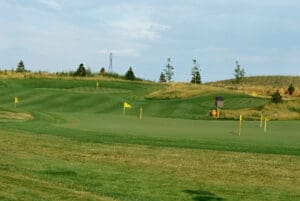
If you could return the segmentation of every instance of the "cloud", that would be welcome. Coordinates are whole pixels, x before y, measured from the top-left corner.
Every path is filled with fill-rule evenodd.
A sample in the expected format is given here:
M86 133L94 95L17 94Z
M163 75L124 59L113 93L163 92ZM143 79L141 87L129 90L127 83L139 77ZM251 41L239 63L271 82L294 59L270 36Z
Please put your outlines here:
M53 0L38 0L39 2L40 3L45 5L53 9L58 10L62 10L62 5Z
M119 34L123 35L132 39L141 39L152 40L156 40L160 38L160 33L169 29L170 29L170 26L158 23L150 20L138 18L129 18L127 19L122 19L110 22L109 24L110 24L112 30L117 30Z

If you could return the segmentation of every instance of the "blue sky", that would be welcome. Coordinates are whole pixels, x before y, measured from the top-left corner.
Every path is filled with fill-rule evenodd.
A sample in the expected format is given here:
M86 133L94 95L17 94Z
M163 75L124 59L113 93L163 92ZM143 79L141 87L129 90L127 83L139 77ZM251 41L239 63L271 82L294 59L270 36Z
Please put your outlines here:
M113 68L116 73L124 74L131 65L137 76L156 81L166 64L169 56L175 69L174 81L189 81L191 77L192 59L197 59L200 65L203 82L207 81L232 78L236 59L244 69L247 75L300 75L300 1L296 0L180 0L173 1L169 0L127 1L109 0L0 0L0 69L6 69L16 68L17 63L22 59L27 69L57 72L75 70L81 62L94 71L99 71L101 67L108 67L109 61L109 52L113 52Z

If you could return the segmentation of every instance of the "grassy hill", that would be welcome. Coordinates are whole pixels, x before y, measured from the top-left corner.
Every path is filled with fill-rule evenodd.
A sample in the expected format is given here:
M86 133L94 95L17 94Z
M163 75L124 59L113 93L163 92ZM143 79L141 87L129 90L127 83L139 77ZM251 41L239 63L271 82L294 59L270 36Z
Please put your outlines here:
M134 107L126 112L129 115L138 115L140 107L143 107L145 116L158 117L182 118L189 119L210 119L209 114L210 110L214 105L214 100L215 96L224 96L226 103L224 109L260 108L269 100L249 96L237 92L204 86L195 86L188 84L188 89L182 84L177 84L177 89L169 91L169 86L153 83L143 82L109 81L106 80L100 81L100 88L96 89L96 80L64 80L42 79L9 79L0 81L1 106L7 108L13 108L13 98L16 96L21 100L17 107L24 110L36 111L59 112L80 112L99 113L122 114L122 105L124 101L128 102ZM161 94L160 90L169 92L170 97L155 97L152 93ZM194 88L194 94L186 96L185 94L189 93L190 88ZM236 114L236 119L239 115L240 114Z
M218 81L214 82L206 83L211 86L226 88L232 90L236 90L250 95L254 93L258 94L259 96L268 97L272 95L276 90L279 90L282 96L287 99L291 99L296 97L299 98L300 96L300 76L254 76L250 77L245 77L242 82L243 83L237 84L236 84L234 79ZM289 95L287 91L289 84L293 84L295 88L295 93L294 91L293 95Z
M237 119L240 113L247 111L269 111L270 117L274 112L274 108L281 112L285 109L300 114L297 100L287 101L279 106L272 106L266 98L254 97L238 91L216 87L177 83L171 86L148 82L131 82L120 80L100 80L100 88L96 89L96 79L63 79L45 78L15 79L8 78L0 80L0 200L82 200L123 201L141 200L154 201L158 200L167 201L180 200L184 201L207 200L299 200L299 157L300 153L299 134L300 125L298 120L286 121L268 121L267 134L259 126L259 121L244 121L241 136L237 135L238 121L229 119ZM209 111L213 106L215 96L224 96L225 104L222 115L229 115L226 120L217 120L209 118ZM126 116L122 114L124 100L134 106L126 111ZM143 107L143 120L138 119L140 107ZM15 96L20 99L15 109L13 101Z
M252 76L248 77L245 77L243 80L243 84L247 85L262 86L282 87L286 87L291 83L295 84L294 85L299 87L300 85L300 76ZM230 79L228 80L224 80L208 83L211 84L215 85L219 85L226 84L224 85L234 84L235 80L234 79Z

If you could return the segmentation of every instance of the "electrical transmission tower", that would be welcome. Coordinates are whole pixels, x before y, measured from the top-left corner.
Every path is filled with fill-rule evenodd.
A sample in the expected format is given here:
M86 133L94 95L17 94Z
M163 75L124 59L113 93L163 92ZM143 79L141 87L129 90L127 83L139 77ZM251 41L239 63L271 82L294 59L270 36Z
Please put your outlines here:
M109 65L108 72L112 73L113 72L112 59L112 54L110 51L109 58Z

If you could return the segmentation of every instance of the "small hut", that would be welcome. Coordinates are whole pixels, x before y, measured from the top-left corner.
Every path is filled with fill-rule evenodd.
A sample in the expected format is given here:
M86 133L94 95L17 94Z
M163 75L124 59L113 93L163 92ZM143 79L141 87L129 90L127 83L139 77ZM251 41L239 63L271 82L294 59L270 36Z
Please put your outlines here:
M216 108L220 108L224 106L224 98L222 97L215 97L215 106Z

